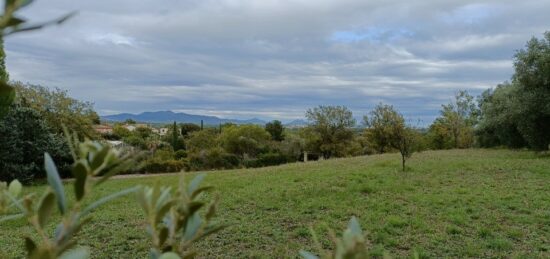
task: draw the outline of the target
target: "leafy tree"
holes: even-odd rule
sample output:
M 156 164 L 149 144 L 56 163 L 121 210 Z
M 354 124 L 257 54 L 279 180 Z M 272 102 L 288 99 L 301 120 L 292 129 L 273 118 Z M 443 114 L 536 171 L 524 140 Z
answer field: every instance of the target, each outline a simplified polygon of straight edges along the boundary
M 527 143 L 518 129 L 518 124 L 517 115 L 514 115 L 514 111 L 518 111 L 514 107 L 518 105 L 516 96 L 518 95 L 519 87 L 515 84 L 506 83 L 498 85 L 495 89 L 488 89 L 481 94 L 478 101 L 481 112 L 480 123 L 476 130 L 477 141 L 481 147 L 491 147 L 503 145 L 513 148 L 527 147 Z
M 255 125 L 242 125 L 240 126 L 232 126 L 224 128 L 220 137 L 222 147 L 229 153 L 239 156 L 243 159 L 247 157 L 255 157 L 266 145 L 270 137 L 269 133 L 262 127 Z
M 370 139 L 369 142 L 374 143 L 380 152 L 387 151 L 390 147 L 400 152 L 402 160 L 402 168 L 405 172 L 405 164 L 407 159 L 411 157 L 416 148 L 417 136 L 416 132 L 405 124 L 405 121 L 402 115 L 390 105 L 385 105 L 380 103 L 370 113 L 370 117 L 366 116 L 364 118 L 364 122 L 367 127 L 365 136 Z
M 284 127 L 281 122 L 282 121 L 276 120 L 273 121 L 268 123 L 267 123 L 265 127 L 266 131 L 270 133 L 272 140 L 277 141 L 283 141 L 284 139 Z
M 480 98 L 481 118 L 480 126 L 477 132 L 478 139 L 483 146 L 504 145 L 511 147 L 518 147 L 527 146 L 536 150 L 548 150 L 550 142 L 550 96 L 550 51 L 550 32 L 546 32 L 542 39 L 533 38 L 527 43 L 525 48 L 517 52 L 514 58 L 515 72 L 511 83 L 505 83 L 483 93 Z
M 299 136 L 295 134 L 291 134 L 286 137 L 285 138 L 281 143 L 280 152 L 286 156 L 292 160 L 290 161 L 295 161 L 299 160 L 305 148 L 305 140 Z
M 464 89 L 455 94 L 454 100 L 447 104 L 442 106 L 441 115 L 436 121 L 440 127 L 443 127 L 448 135 L 447 137 L 451 139 L 452 147 L 455 148 L 465 148 L 473 146 L 473 135 L 474 127 L 478 121 L 479 111 L 474 100 L 474 97 L 469 94 Z
M 417 146 L 417 136 L 415 131 L 411 128 L 403 124 L 404 125 L 394 125 L 394 139 L 392 145 L 395 148 L 400 152 L 402 159 L 402 170 L 405 171 L 406 169 L 406 160 L 408 160 L 416 150 Z
M 181 129 L 181 135 L 184 137 L 188 137 L 190 133 L 201 130 L 201 128 L 200 126 L 193 123 L 184 123 L 180 125 Z
M 392 147 L 392 140 L 394 132 L 394 125 L 399 124 L 404 124 L 403 117 L 390 105 L 386 105 L 379 103 L 369 114 L 369 116 L 365 115 L 363 119 L 366 126 L 365 135 L 369 141 L 379 153 L 383 153 L 387 151 Z
M 143 150 L 147 150 L 149 146 L 148 145 L 146 140 L 135 134 L 131 134 L 128 136 L 123 138 L 123 142 L 124 142 L 132 146 Z
M 446 126 L 443 118 L 439 117 L 431 124 L 428 130 L 427 137 L 429 143 L 429 147 L 433 149 L 449 149 L 453 147 L 452 139 L 450 138 L 451 134 L 449 132 L 449 128 Z
M 152 129 L 148 127 L 137 127 L 132 133 L 144 139 L 146 139 L 152 137 L 153 135 Z
M 6 68 L 5 63 L 5 57 L 6 57 L 4 49 L 4 42 L 2 37 L 0 35 L 0 94 L 0 119 L 6 114 L 9 106 L 13 101 L 15 97 L 15 92 L 13 88 L 8 84 L 9 78 L 9 74 Z
M 133 125 L 137 123 L 135 120 L 131 119 L 126 119 L 124 122 L 124 124 Z
M 120 138 L 124 138 L 130 136 L 131 134 L 130 130 L 129 130 L 123 126 L 119 124 L 116 124 L 113 128 L 113 135 L 115 135 Z
M 350 110 L 344 106 L 319 106 L 306 111 L 306 117 L 310 124 L 303 132 L 302 134 L 306 139 L 308 143 L 307 146 L 312 149 L 312 151 L 321 153 L 324 158 L 327 159 L 335 155 L 338 156 L 346 156 L 346 147 L 354 138 L 353 132 L 350 128 L 354 126 L 356 122 Z
M 516 97 L 518 104 L 512 107 L 514 117 L 517 121 L 517 128 L 531 148 L 538 150 L 548 150 L 550 142 L 550 41 L 550 31 L 545 33 L 542 39 L 533 38 L 527 43 L 526 48 L 517 52 L 514 59 L 515 72 L 513 80 L 518 89 Z
M 31 108 L 25 107 L 19 104 L 14 104 L 4 118 L 0 120 L 0 180 L 5 181 L 16 179 L 27 182 L 35 178 L 39 178 L 44 176 L 43 163 L 43 156 L 44 152 L 49 152 L 58 163 L 62 165 L 62 169 L 66 169 L 66 165 L 70 162 L 70 156 L 67 144 L 63 138 L 56 134 L 52 133 L 45 121 L 41 118 L 40 113 Z
M 39 112 L 53 132 L 59 134 L 63 133 L 63 126 L 67 127 L 69 130 L 77 132 L 80 135 L 91 137 L 98 136 L 92 126 L 99 123 L 99 117 L 93 108 L 93 103 L 80 101 L 73 98 L 69 97 L 67 91 L 56 88 L 50 89 L 39 85 L 23 84 L 18 82 L 14 84 L 17 93 L 17 97 L 20 102 L 25 104 Z
M 204 150 L 208 150 L 219 146 L 218 137 L 217 132 L 213 129 L 206 129 L 204 130 L 191 132 L 186 142 L 186 147 L 189 152 L 198 152 Z
M 6 54 L 5 56 L 4 45 L 4 41 L 2 37 L 0 37 L 0 81 L 3 82 L 7 83 L 9 80 L 9 74 L 6 68 L 5 62 Z

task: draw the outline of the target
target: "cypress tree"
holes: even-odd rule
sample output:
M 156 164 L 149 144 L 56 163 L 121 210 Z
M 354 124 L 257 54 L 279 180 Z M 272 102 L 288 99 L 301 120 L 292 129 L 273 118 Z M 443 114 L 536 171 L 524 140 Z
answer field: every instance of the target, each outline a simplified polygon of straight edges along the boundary
M 5 61 L 6 55 L 4 49 L 4 41 L 2 36 L 0 36 L 0 80 L 3 82 L 8 82 L 9 80 L 9 73 L 8 73 L 6 68 Z
M 175 151 L 177 150 L 178 134 L 178 130 L 177 125 L 175 120 L 173 124 L 172 135 L 172 143 L 171 143 L 174 150 Z

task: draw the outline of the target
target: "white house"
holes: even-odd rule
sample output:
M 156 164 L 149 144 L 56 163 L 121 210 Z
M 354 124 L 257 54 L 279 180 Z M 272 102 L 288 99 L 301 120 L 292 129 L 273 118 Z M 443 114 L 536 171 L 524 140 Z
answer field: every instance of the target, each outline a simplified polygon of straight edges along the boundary
M 168 132 L 168 128 L 160 128 L 159 131 L 159 135 L 163 136 L 167 134 Z

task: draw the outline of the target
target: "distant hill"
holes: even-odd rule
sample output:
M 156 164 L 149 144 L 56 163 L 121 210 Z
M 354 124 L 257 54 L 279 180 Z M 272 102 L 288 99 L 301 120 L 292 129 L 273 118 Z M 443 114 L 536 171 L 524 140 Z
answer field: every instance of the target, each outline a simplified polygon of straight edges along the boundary
M 200 124 L 201 120 L 203 121 L 205 125 L 217 125 L 221 123 L 250 124 L 265 124 L 266 122 L 260 119 L 255 118 L 246 120 L 232 119 L 225 119 L 214 116 L 195 115 L 191 114 L 183 113 L 178 113 L 170 111 L 158 111 L 156 112 L 145 112 L 138 114 L 123 113 L 119 114 L 103 116 L 101 118 L 106 121 L 121 122 L 126 120 L 131 119 L 138 122 L 159 123 L 170 123 L 175 121 L 179 123 L 191 123 Z
M 284 124 L 287 127 L 302 127 L 307 126 L 308 122 L 302 119 L 298 119 L 291 121 Z

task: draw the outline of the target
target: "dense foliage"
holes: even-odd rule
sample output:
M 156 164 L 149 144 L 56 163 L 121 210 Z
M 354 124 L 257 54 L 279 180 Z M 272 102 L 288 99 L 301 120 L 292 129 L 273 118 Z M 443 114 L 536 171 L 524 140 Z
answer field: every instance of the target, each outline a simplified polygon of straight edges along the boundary
M 273 121 L 268 123 L 267 123 L 265 127 L 266 131 L 271 135 L 272 140 L 277 141 L 283 141 L 284 139 L 284 127 L 281 122 L 282 121 L 276 120 Z
M 550 32 L 546 32 L 542 39 L 533 38 L 526 44 L 526 48 L 517 52 L 514 59 L 515 74 L 512 79 L 512 83 L 506 83 L 483 93 L 480 99 L 481 115 L 481 121 L 478 133 L 482 146 L 488 146 L 505 145 L 511 147 L 520 147 L 525 146 L 537 150 L 548 150 L 550 143 L 550 101 Z
M 350 128 L 355 126 L 356 121 L 353 117 L 352 113 L 346 106 L 319 106 L 306 111 L 306 117 L 311 125 L 303 132 L 303 135 L 306 139 L 307 144 L 306 144 L 311 151 L 320 153 L 326 160 L 334 156 L 341 157 L 346 155 L 347 148 L 348 148 L 354 137 L 353 132 Z
M 39 112 L 40 116 L 44 119 L 51 128 L 54 133 L 63 133 L 63 127 L 67 127 L 69 130 L 77 132 L 83 136 L 92 137 L 98 137 L 92 126 L 99 123 L 99 117 L 93 108 L 93 103 L 78 100 L 69 96 L 67 91 L 56 88 L 49 88 L 39 85 L 25 84 L 17 82 L 13 84 L 17 93 L 17 98 L 20 102 L 25 103 L 31 108 Z
M 44 152 L 50 153 L 60 166 L 61 171 L 64 176 L 67 176 L 66 166 L 70 160 L 70 154 L 64 138 L 57 134 L 53 133 L 46 122 L 36 110 L 19 104 L 14 104 L 4 118 L 0 120 L 0 181 L 10 181 L 14 179 L 19 179 L 20 181 L 27 182 L 35 178 L 41 178 L 45 176 L 45 172 L 42 165 Z

